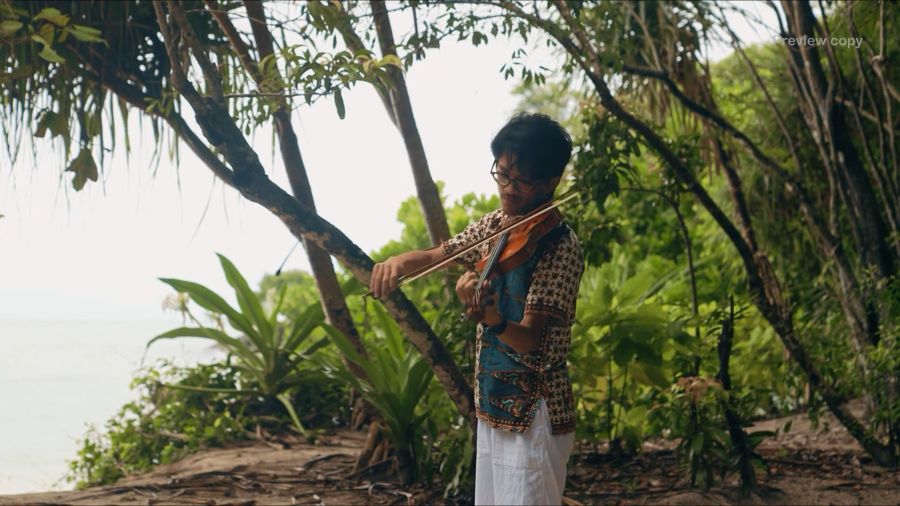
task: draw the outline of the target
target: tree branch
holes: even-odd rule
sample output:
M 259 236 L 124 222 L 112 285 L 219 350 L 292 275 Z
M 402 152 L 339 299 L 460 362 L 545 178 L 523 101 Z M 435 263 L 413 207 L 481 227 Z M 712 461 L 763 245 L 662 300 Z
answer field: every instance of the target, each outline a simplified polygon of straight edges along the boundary
M 256 63 L 251 56 L 248 47 L 227 14 L 219 5 L 217 0 L 203 0 L 205 6 L 216 21 L 222 30 L 239 59 L 242 65 L 257 84 L 261 83 L 264 79 Z
M 196 35 L 179 0 L 168 0 L 169 13 L 179 27 L 182 39 L 187 43 L 199 65 L 203 74 L 209 90 L 214 98 L 221 99 L 223 94 L 222 87 L 222 79 L 217 67 L 209 60 L 208 53 L 206 48 Z

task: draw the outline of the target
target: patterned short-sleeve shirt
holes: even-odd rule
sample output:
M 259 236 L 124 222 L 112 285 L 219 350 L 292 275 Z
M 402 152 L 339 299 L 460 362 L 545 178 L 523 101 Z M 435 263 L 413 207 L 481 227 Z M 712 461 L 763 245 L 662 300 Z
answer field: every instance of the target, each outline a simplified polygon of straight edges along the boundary
M 500 294 L 498 309 L 509 321 L 518 322 L 527 314 L 544 314 L 550 317 L 537 347 L 531 353 L 518 354 L 479 323 L 476 338 L 475 399 L 477 417 L 495 428 L 520 433 L 525 432 L 533 419 L 538 399 L 544 398 L 550 413 L 552 433 L 561 434 L 573 431 L 575 427 L 574 397 L 566 363 L 571 341 L 571 326 L 574 320 L 578 289 L 584 268 L 581 246 L 573 231 L 565 223 L 549 234 L 532 259 L 521 267 L 503 275 L 491 284 Z M 496 209 L 441 245 L 445 254 L 453 254 L 470 244 L 495 232 L 511 220 L 502 210 Z M 470 267 L 489 252 L 492 244 L 485 244 L 459 257 L 460 263 Z

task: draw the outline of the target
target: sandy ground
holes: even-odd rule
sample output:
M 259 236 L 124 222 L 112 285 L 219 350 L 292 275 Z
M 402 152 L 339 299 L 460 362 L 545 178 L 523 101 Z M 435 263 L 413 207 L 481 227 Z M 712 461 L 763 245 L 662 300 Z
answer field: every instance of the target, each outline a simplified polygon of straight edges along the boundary
M 365 433 L 344 431 L 322 438 L 316 447 L 296 440 L 286 440 L 287 448 L 259 441 L 248 442 L 226 448 L 206 450 L 175 463 L 159 467 L 149 473 L 120 480 L 116 485 L 72 491 L 0 496 L 0 506 L 25 504 L 120 505 L 206 505 L 210 506 L 328 504 L 431 504 L 444 502 L 438 489 L 415 488 L 404 491 L 393 474 L 351 475 L 354 458 L 364 444 Z M 566 504 L 698 504 L 818 504 L 841 505 L 878 504 L 900 505 L 900 471 L 882 469 L 873 463 L 839 424 L 825 416 L 819 431 L 813 430 L 804 414 L 793 418 L 792 432 L 764 442 L 760 449 L 770 469 L 757 475 L 765 493 L 744 498 L 739 494 L 734 477 L 705 493 L 689 487 L 674 457 L 672 441 L 647 442 L 641 455 L 626 462 L 612 462 L 603 448 L 582 448 L 571 460 L 566 495 Z M 750 430 L 770 430 L 783 426 L 787 418 L 759 423 Z

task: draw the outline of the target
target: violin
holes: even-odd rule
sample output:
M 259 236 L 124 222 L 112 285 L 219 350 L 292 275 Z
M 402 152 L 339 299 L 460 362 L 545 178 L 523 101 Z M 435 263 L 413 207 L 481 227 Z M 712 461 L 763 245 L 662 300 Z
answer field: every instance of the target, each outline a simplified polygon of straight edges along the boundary
M 563 218 L 557 207 L 579 195 L 575 190 L 567 194 L 543 204 L 514 222 L 507 225 L 486 237 L 470 244 L 455 253 L 400 277 L 397 286 L 401 286 L 438 270 L 454 260 L 487 242 L 498 239 L 497 243 L 492 249 L 490 253 L 476 263 L 476 270 L 480 273 L 479 286 L 497 269 L 502 273 L 515 269 L 533 255 L 540 239 L 558 225 Z M 363 296 L 370 296 L 372 292 L 368 292 Z M 480 303 L 480 298 L 476 294 L 476 298 Z
M 463 317 L 473 317 L 481 316 L 481 308 L 484 304 L 481 298 L 481 286 L 490 277 L 514 270 L 526 262 L 536 251 L 540 240 L 561 223 L 563 217 L 557 208 L 551 208 L 548 212 L 529 218 L 519 220 L 513 229 L 502 234 L 491 251 L 476 263 L 475 268 L 479 275 L 474 306 L 463 313 Z

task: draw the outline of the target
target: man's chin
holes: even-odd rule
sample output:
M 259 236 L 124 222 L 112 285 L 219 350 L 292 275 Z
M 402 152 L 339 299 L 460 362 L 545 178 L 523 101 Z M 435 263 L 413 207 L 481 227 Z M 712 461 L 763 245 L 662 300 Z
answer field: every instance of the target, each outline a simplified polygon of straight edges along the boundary
M 516 215 L 520 214 L 521 207 L 518 202 L 501 199 L 501 207 L 505 214 L 510 215 Z

